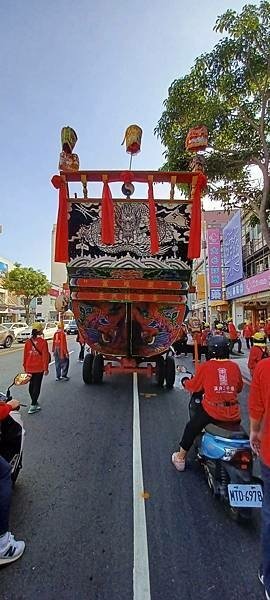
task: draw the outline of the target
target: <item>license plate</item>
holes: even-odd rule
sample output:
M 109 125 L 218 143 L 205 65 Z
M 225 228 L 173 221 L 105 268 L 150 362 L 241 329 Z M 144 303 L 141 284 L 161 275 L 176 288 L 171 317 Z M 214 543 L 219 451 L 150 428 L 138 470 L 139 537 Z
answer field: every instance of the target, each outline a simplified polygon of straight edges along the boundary
M 251 507 L 249 508 L 258 507 L 262 506 L 263 493 L 261 485 L 237 484 L 229 484 L 228 486 L 229 502 L 231 506 L 236 507 Z

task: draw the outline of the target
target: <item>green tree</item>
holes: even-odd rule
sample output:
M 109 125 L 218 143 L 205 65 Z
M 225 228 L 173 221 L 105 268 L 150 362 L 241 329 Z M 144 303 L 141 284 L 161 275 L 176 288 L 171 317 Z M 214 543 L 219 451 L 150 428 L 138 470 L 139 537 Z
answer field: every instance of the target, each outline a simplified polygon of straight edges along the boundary
M 25 308 L 26 318 L 27 323 L 29 323 L 30 304 L 33 299 L 39 296 L 46 295 L 48 292 L 51 286 L 45 274 L 39 270 L 35 270 L 30 267 L 22 267 L 19 263 L 15 263 L 15 267 L 6 274 L 2 281 L 3 287 L 9 291 L 14 293 L 21 298 Z
M 207 125 L 209 132 L 209 147 L 205 153 L 206 169 L 209 184 L 208 193 L 211 199 L 222 201 L 225 208 L 236 206 L 250 208 L 260 221 L 264 238 L 270 248 L 269 213 L 270 205 L 269 159 L 270 125 L 270 1 L 261 1 L 259 5 L 246 5 L 239 14 L 232 10 L 228 10 L 217 19 L 214 30 L 223 36 L 212 51 L 197 58 L 188 74 L 174 81 L 169 88 L 168 97 L 164 103 L 164 111 L 155 130 L 165 147 L 165 163 L 162 169 L 179 170 L 188 168 L 192 155 L 185 150 L 185 138 L 190 127 L 202 124 Z

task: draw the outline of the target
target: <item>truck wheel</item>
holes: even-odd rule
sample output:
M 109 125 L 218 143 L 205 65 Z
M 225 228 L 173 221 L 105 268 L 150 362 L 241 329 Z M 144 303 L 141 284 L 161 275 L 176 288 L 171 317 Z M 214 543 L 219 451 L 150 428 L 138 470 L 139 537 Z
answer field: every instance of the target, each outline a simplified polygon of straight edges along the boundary
M 83 366 L 82 372 L 83 380 L 85 384 L 91 384 L 92 382 L 92 369 L 94 357 L 92 353 L 91 355 L 90 353 L 85 356 Z
M 165 374 L 165 362 L 163 356 L 159 356 L 156 360 L 155 375 L 156 381 L 158 385 L 158 386 L 162 388 L 164 384 Z
M 172 389 L 174 385 L 175 379 L 175 362 L 173 357 L 169 355 L 166 359 L 165 364 L 165 375 L 166 385 L 167 389 Z
M 102 354 L 96 354 L 94 357 L 92 369 L 92 379 L 93 383 L 101 383 L 102 379 L 103 379 L 104 365 L 104 359 Z

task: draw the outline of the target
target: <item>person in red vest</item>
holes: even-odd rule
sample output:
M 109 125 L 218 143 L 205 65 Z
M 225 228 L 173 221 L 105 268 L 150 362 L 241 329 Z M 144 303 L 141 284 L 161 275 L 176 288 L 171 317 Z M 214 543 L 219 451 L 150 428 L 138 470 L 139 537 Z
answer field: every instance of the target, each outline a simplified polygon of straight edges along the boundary
M 253 345 L 253 341 L 252 337 L 254 333 L 254 329 L 252 323 L 249 321 L 244 321 L 243 334 L 243 336 L 246 342 L 246 346 L 249 350 L 251 345 L 252 346 Z
M 236 342 L 238 345 L 238 354 L 244 354 L 241 349 L 242 347 L 242 343 L 232 319 L 230 319 L 232 318 L 228 319 L 228 330 L 230 341 L 230 353 L 234 355 L 234 353 L 233 349 Z
M 268 317 L 265 326 L 264 330 L 267 338 L 269 342 L 270 340 L 270 317 Z
M 262 332 L 256 332 L 253 336 L 253 346 L 250 351 L 248 363 L 248 367 L 250 371 L 251 379 L 252 377 L 257 363 L 263 359 L 269 357 L 266 342 L 265 334 Z
M 43 337 L 43 323 L 37 322 L 32 324 L 32 333 L 31 338 L 26 341 L 24 348 L 23 365 L 25 372 L 32 375 L 29 385 L 29 392 L 31 399 L 31 404 L 28 413 L 31 414 L 35 413 L 41 410 L 38 400 L 40 393 L 43 375 L 48 375 L 49 371 L 50 354 L 49 353 L 47 341 Z
M 264 493 L 262 511 L 262 564 L 259 570 L 259 578 L 265 589 L 265 597 L 270 600 L 270 442 L 270 357 L 259 362 L 255 368 L 248 401 L 250 422 L 250 443 L 253 450 L 261 458 L 261 470 L 264 487 Z
M 241 419 L 240 408 L 237 396 L 241 391 L 243 387 L 243 381 L 240 369 L 236 363 L 229 359 L 229 342 L 224 336 L 211 336 L 208 343 L 208 356 L 210 360 L 203 363 L 198 369 L 194 377 L 190 379 L 183 377 L 181 382 L 183 387 L 190 392 L 203 392 L 201 403 L 197 405 L 196 412 L 192 417 L 186 426 L 180 444 L 180 450 L 172 454 L 172 462 L 178 471 L 184 471 L 186 456 L 195 439 L 208 423 L 217 423 L 220 421 L 235 422 L 239 423 Z
M 67 381 L 69 380 L 68 374 L 69 364 L 69 354 L 67 346 L 67 340 L 66 335 L 64 331 L 64 325 L 61 321 L 58 324 L 58 329 L 53 338 L 53 343 L 52 350 L 54 354 L 55 359 L 56 377 L 56 381 L 64 380 Z
M 12 491 L 11 466 L 4 458 L 0 456 L 0 566 L 3 566 L 15 561 L 21 557 L 25 549 L 25 542 L 15 540 L 14 537 L 9 530 L 9 523 L 11 500 Z M 10 412 L 17 409 L 20 405 L 19 401 L 13 399 L 5 403 L 0 401 L 0 421 L 4 421 L 8 417 Z

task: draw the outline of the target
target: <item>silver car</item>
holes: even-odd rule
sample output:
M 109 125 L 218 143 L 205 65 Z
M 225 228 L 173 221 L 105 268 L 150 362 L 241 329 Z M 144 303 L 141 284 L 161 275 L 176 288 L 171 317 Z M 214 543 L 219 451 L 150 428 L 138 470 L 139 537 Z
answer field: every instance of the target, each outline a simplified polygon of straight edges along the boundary
M 13 332 L 2 325 L 0 325 L 0 346 L 4 346 L 6 348 L 10 348 L 14 340 L 14 336 L 15 337 Z

